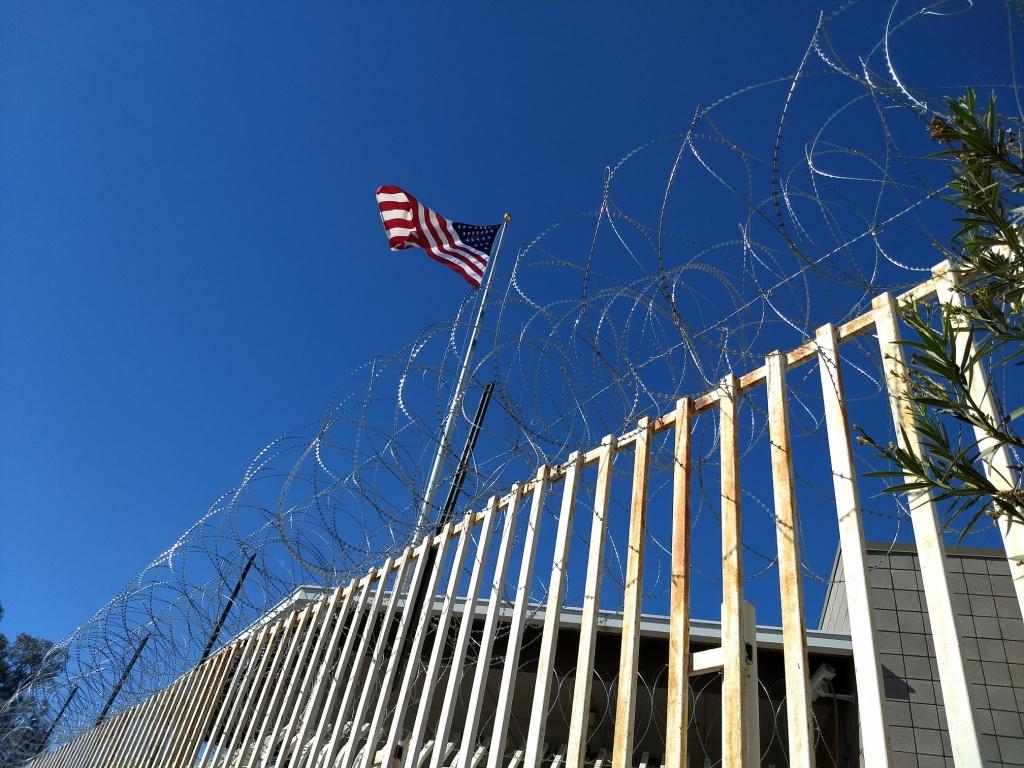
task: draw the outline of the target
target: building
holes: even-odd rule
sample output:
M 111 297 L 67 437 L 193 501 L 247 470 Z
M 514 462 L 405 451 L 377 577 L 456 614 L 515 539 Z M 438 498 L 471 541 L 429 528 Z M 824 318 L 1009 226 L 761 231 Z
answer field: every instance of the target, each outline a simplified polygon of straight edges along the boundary
M 954 765 L 932 636 L 930 632 L 919 565 L 913 546 L 873 544 L 868 547 L 870 587 L 885 688 L 885 708 L 891 748 L 900 765 L 928 767 Z M 985 766 L 1024 765 L 1024 625 L 1004 552 L 992 549 L 948 548 L 947 552 L 953 600 L 966 658 L 968 678 L 977 707 Z M 825 600 L 819 628 L 829 632 L 850 633 L 841 558 L 837 555 L 832 577 L 833 586 Z

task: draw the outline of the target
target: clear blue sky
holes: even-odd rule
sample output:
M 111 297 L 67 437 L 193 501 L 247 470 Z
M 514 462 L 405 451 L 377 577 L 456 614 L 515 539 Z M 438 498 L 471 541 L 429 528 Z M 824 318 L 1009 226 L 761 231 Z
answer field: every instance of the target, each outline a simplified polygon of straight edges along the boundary
M 599 202 L 602 168 L 648 138 L 685 130 L 697 104 L 795 69 L 815 27 L 819 6 L 807 3 L 570 4 L 563 7 L 387 4 L 375 9 L 331 3 L 99 3 L 5 3 L 0 12 L 0 600 L 8 612 L 2 629 L 60 638 L 87 618 L 234 483 L 256 450 L 283 431 L 318 417 L 344 373 L 375 354 L 394 351 L 428 323 L 449 317 L 468 289 L 463 281 L 420 254 L 388 252 L 372 195 L 380 183 L 400 183 L 446 215 L 477 224 L 498 221 L 505 209 L 513 212 L 512 244 L 532 238 L 548 224 Z M 996 3 L 961 23 L 977 37 L 1006 22 Z M 879 7 L 865 38 L 877 38 L 885 11 Z

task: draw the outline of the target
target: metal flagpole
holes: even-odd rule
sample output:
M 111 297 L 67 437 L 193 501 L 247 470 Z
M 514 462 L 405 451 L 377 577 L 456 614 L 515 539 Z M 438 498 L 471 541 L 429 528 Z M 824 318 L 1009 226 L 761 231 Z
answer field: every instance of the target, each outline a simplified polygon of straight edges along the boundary
M 450 443 L 456 420 L 455 416 L 465 390 L 478 334 L 482 321 L 498 257 L 500 253 L 507 224 L 511 219 L 511 215 L 506 213 L 498 235 L 498 239 L 493 254 L 488 260 L 486 275 L 475 321 L 470 336 L 462 365 L 444 424 L 440 443 L 433 462 L 413 535 L 415 544 L 419 543 L 426 535 L 429 513 L 440 482 L 440 476 L 444 458 L 450 449 Z

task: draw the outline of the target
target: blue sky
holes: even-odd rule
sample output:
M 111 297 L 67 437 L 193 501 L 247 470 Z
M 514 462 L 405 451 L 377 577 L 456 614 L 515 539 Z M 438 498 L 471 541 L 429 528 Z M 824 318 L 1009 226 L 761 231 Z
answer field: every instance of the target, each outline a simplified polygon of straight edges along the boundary
M 388 4 L 375 9 L 326 4 L 70 3 L 6 3 L 0 11 L 0 355 L 0 599 L 7 612 L 4 628 L 58 639 L 85 620 L 232 485 L 260 446 L 290 428 L 318 418 L 344 374 L 373 355 L 398 349 L 429 323 L 448 318 L 469 289 L 461 279 L 414 251 L 388 252 L 372 195 L 380 183 L 399 183 L 447 216 L 482 225 L 512 211 L 509 247 L 532 238 L 548 224 L 599 203 L 603 168 L 649 137 L 685 131 L 696 107 L 744 85 L 793 72 L 817 23 L 818 6 L 807 3 L 584 4 L 481 7 Z M 1005 22 L 1004 8 L 993 4 L 944 29 L 944 56 L 955 56 Z M 936 53 L 939 37 L 907 41 L 908 68 Z M 876 40 L 887 9 L 872 6 L 871 27 L 849 29 L 850 37 Z M 762 129 L 759 147 L 767 154 L 775 136 Z M 1006 71 L 996 47 L 985 62 Z M 775 121 L 784 91 L 768 99 Z

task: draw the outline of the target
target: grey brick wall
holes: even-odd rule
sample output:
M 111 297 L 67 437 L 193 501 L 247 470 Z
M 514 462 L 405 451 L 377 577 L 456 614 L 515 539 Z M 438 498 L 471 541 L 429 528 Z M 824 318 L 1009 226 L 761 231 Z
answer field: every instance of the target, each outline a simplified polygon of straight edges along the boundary
M 953 766 L 944 708 L 917 559 L 912 546 L 868 545 L 870 586 L 886 691 L 886 707 L 895 762 L 900 766 Z M 967 672 L 980 722 L 983 756 L 987 766 L 1024 766 L 1024 625 L 1004 554 L 999 550 L 947 549 L 952 579 L 951 586 L 967 663 Z M 821 617 L 834 630 L 842 625 L 841 612 L 845 610 L 845 593 L 833 586 Z M 832 572 L 841 579 L 841 561 Z

